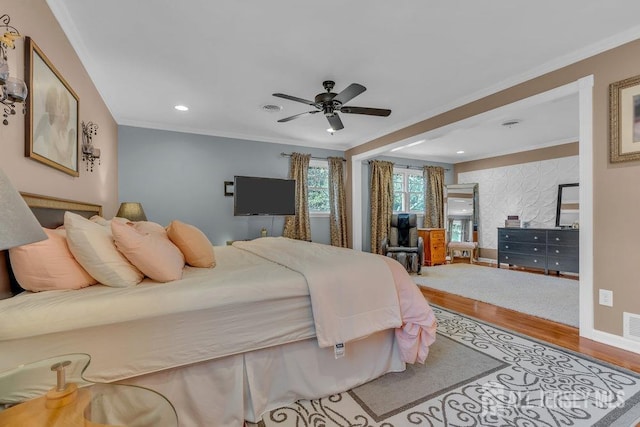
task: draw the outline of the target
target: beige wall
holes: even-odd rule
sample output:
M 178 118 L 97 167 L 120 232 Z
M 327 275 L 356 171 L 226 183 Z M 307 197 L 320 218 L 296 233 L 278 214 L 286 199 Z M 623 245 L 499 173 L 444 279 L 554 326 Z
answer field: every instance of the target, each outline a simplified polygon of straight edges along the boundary
M 640 190 L 630 193 L 627 189 L 640 187 L 640 161 L 613 164 L 609 162 L 608 123 L 608 88 L 611 83 L 640 74 L 640 39 L 586 59 L 415 124 L 356 147 L 347 152 L 347 158 L 460 120 L 575 81 L 589 75 L 594 75 L 593 104 L 593 118 L 594 228 L 593 232 L 594 252 L 594 327 L 598 330 L 621 336 L 623 332 L 622 312 L 640 313 L 640 293 L 637 288 L 640 275 L 640 265 L 637 246 L 640 241 L 640 228 L 635 213 L 640 211 Z M 612 308 L 596 304 L 598 291 L 602 288 L 612 290 L 614 295 Z
M 117 125 L 65 35 L 44 0 L 14 0 L 2 2 L 0 15 L 6 13 L 11 17 L 11 25 L 16 27 L 22 35 L 31 37 L 78 95 L 80 108 L 80 121 L 92 121 L 99 125 L 98 134 L 93 139 L 94 145 L 101 149 L 101 165 L 94 167 L 94 173 L 85 171 L 85 163 L 79 159 L 80 177 L 73 177 L 46 165 L 24 156 L 25 146 L 24 134 L 25 118 L 20 105 L 18 114 L 11 116 L 9 125 L 5 126 L 0 123 L 0 168 L 5 172 L 16 188 L 20 191 L 94 203 L 102 205 L 105 217 L 114 215 L 118 208 L 117 179 Z M 16 42 L 16 49 L 9 51 L 8 58 L 11 74 L 26 80 L 24 73 L 24 38 Z

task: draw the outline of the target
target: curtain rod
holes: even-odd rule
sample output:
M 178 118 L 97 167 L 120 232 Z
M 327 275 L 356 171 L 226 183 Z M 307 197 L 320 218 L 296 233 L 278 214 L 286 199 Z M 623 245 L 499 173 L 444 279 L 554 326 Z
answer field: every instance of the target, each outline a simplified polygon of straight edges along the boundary
M 321 157 L 311 156 L 311 159 L 318 160 L 328 160 L 328 157 Z M 280 153 L 282 157 L 291 157 L 292 155 L 292 153 L 288 153 L 282 152 Z M 342 158 L 341 157 L 342 161 L 346 161 L 346 159 Z
M 410 169 L 423 170 L 423 166 L 404 165 L 400 164 L 396 164 L 392 162 L 395 168 L 396 167 Z M 375 160 L 369 160 L 368 163 L 370 164 Z M 445 171 L 450 171 L 450 169 L 448 168 L 444 168 Z

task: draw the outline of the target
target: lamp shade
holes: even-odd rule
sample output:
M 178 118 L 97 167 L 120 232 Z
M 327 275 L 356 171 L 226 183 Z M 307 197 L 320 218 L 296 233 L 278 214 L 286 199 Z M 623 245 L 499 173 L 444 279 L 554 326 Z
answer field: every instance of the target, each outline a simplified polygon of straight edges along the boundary
M 147 219 L 144 211 L 140 202 L 122 202 L 116 215 L 118 217 L 125 218 L 131 221 L 146 221 Z
M 3 250 L 47 239 L 46 235 L 32 212 L 18 192 L 13 186 L 2 170 L 0 170 L 0 250 Z

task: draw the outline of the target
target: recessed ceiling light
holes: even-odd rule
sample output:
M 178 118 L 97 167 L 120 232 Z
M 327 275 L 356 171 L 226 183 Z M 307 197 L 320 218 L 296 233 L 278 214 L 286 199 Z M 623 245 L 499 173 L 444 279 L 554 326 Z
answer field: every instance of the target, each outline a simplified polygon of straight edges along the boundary
M 264 104 L 266 105 L 262 105 L 261 108 L 262 110 L 267 112 L 274 113 L 281 111 L 283 108 L 283 107 L 278 105 L 272 104 Z
M 330 133 L 334 133 L 335 132 L 334 129 L 330 128 L 327 128 L 326 131 Z
M 179 111 L 187 111 L 190 109 L 186 106 L 182 105 L 176 105 L 174 108 Z
M 463 154 L 466 152 L 464 150 L 460 150 L 455 153 L 457 154 Z
M 522 120 L 514 119 L 512 120 L 508 120 L 502 123 L 501 125 L 504 127 L 510 128 L 514 126 L 519 124 L 521 121 Z

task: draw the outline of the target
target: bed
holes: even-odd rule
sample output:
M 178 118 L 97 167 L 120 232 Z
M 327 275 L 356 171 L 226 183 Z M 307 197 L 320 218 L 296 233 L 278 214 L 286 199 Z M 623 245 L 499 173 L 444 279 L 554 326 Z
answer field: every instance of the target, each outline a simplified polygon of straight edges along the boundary
M 405 370 L 405 363 L 424 362 L 435 336 L 435 318 L 425 299 L 399 263 L 376 255 L 281 238 L 264 238 L 249 242 L 236 242 L 233 246 L 215 247 L 216 267 L 211 269 L 185 266 L 182 279 L 162 284 L 146 278 L 136 286 L 119 289 L 98 284 L 74 291 L 24 292 L 0 302 L 0 371 L 56 355 L 70 353 L 87 353 L 93 358 L 84 378 L 98 382 L 117 382 L 148 387 L 165 395 L 175 407 L 182 426 L 241 426 L 245 420 L 257 423 L 265 412 L 300 399 L 318 398 L 341 392 L 390 372 Z M 63 212 L 69 209 L 86 217 L 101 215 L 101 206 L 28 194 L 22 196 L 44 226 L 51 229 L 62 223 Z

